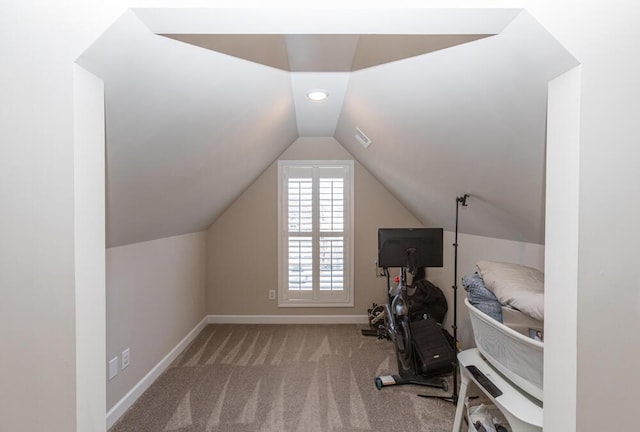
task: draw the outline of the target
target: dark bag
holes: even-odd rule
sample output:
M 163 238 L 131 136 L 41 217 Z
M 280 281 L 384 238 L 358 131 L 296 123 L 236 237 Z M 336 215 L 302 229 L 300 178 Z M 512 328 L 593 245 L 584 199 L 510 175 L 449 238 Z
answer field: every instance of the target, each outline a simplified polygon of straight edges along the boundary
M 451 371 L 456 360 L 454 348 L 446 336 L 446 333 L 439 324 L 432 319 L 427 319 L 423 320 L 417 320 L 410 323 L 412 343 L 414 348 L 416 372 L 421 375 L 426 376 L 445 373 Z
M 409 316 L 411 321 L 430 318 L 442 324 L 448 310 L 448 306 L 446 298 L 442 290 L 426 279 L 422 279 L 413 284 L 414 291 L 411 295 L 409 289 L 407 293 L 407 299 L 409 311 Z

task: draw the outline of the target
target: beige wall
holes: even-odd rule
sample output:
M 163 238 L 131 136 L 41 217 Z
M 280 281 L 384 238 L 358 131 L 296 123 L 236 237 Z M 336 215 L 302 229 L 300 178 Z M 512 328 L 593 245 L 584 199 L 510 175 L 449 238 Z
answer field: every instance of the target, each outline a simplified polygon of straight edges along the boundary
M 384 301 L 385 280 L 375 276 L 375 261 L 377 253 L 377 228 L 385 226 L 397 227 L 422 226 L 366 169 L 356 162 L 354 191 L 355 197 L 354 225 L 355 273 L 355 307 L 325 308 L 277 308 L 277 302 L 268 300 L 268 290 L 277 288 L 277 165 L 273 164 L 218 218 L 208 231 L 208 313 L 218 315 L 279 315 L 283 314 L 342 315 L 366 315 L 367 309 L 374 302 L 380 303 Z M 299 138 L 281 155 L 280 159 L 297 160 L 353 160 L 352 156 L 333 138 Z
M 111 408 L 177 345 L 206 315 L 206 231 L 107 249 L 107 316 L 106 320 L 107 336 L 107 361 L 129 347 L 131 359 L 129 367 L 120 372 L 115 378 L 107 382 L 107 411 Z
M 377 227 L 392 227 L 422 226 L 366 169 L 355 162 L 355 308 L 278 308 L 276 302 L 267 300 L 268 290 L 277 288 L 277 165 L 273 164 L 244 192 L 208 230 L 208 313 L 218 315 L 327 314 L 364 315 L 373 302 L 381 303 L 385 301 L 384 295 L 385 279 L 375 277 L 375 262 L 377 251 Z M 474 272 L 476 261 L 483 259 L 518 263 L 544 269 L 544 246 L 535 244 L 460 234 L 459 239 L 458 275 L 459 337 L 463 347 L 474 346 L 468 315 L 462 303 L 466 293 L 460 282 L 461 277 Z M 281 155 L 280 159 L 296 160 L 315 159 L 352 159 L 351 155 L 333 138 L 300 138 Z M 449 308 L 445 324 L 450 331 L 453 320 L 453 302 L 454 232 L 444 232 L 444 267 L 428 269 L 428 278 L 443 290 L 448 300 Z M 473 216 L 473 197 L 461 213 L 460 221 L 462 225 Z M 452 196 L 451 212 L 454 218 L 455 204 Z M 397 269 L 391 269 L 392 276 L 397 273 Z

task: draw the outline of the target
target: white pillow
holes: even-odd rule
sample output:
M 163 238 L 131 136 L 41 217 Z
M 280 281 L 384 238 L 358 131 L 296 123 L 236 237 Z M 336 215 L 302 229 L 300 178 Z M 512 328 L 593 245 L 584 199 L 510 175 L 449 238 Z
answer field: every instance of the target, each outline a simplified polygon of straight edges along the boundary
M 492 291 L 503 305 L 508 305 L 538 320 L 544 321 L 544 273 L 537 269 L 516 264 L 487 261 L 478 261 L 476 265 L 487 288 Z

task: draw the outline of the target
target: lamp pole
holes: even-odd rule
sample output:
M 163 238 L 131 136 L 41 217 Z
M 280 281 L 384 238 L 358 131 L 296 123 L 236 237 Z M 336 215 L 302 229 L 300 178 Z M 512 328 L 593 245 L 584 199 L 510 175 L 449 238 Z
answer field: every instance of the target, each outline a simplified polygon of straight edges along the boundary
M 455 235 L 453 244 L 454 250 L 454 279 L 452 289 L 453 287 L 453 322 L 452 327 L 453 333 L 455 357 L 453 367 L 453 386 L 452 395 L 447 397 L 419 394 L 418 396 L 429 398 L 435 398 L 451 402 L 457 405 L 459 395 L 458 394 L 458 363 L 457 358 L 458 350 L 457 327 L 457 294 L 458 286 L 457 282 L 458 244 L 458 233 L 459 211 L 460 206 L 467 207 L 467 200 L 470 196 L 469 194 L 466 194 L 456 197 Z
M 453 393 L 451 398 L 453 403 L 457 405 L 458 397 L 458 366 L 457 357 L 458 349 L 457 326 L 457 300 L 458 283 L 457 285 L 458 277 L 458 234 L 459 212 L 460 206 L 466 207 L 469 194 L 465 194 L 456 198 L 455 236 L 454 243 L 454 280 L 453 284 L 454 304 L 454 312 L 452 330 L 453 328 L 454 348 L 456 355 L 454 367 L 453 380 Z

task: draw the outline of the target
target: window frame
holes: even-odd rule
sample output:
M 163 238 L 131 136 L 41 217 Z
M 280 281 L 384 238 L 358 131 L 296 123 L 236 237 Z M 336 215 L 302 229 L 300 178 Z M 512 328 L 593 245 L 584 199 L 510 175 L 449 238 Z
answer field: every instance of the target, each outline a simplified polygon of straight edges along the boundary
M 279 160 L 277 164 L 278 242 L 278 307 L 354 307 L 354 160 Z M 320 290 L 318 280 L 319 267 L 313 269 L 313 278 L 314 282 L 311 290 L 306 292 L 289 290 L 288 285 L 288 243 L 289 239 L 288 222 L 288 173 L 293 169 L 307 167 L 315 170 L 324 167 L 336 167 L 344 170 L 344 227 L 343 231 L 344 239 L 343 271 L 344 283 L 343 291 L 328 291 Z M 313 229 L 311 234 L 314 250 L 318 250 L 321 236 L 319 229 Z M 318 207 L 318 200 L 314 194 L 313 203 L 313 220 L 315 225 L 319 222 Z M 320 179 L 314 174 L 314 183 Z

